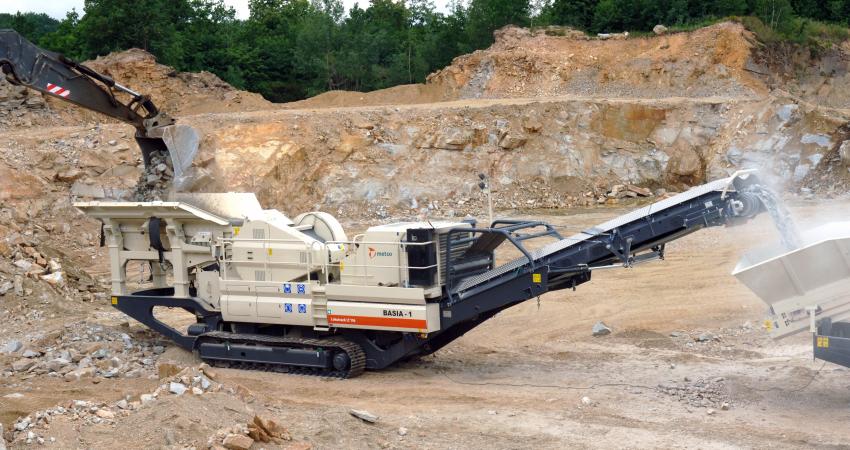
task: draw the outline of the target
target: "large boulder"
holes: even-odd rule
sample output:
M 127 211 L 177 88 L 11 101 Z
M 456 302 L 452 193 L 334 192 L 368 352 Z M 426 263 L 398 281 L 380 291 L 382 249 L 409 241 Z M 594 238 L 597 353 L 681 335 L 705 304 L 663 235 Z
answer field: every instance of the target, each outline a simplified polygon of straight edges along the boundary
M 672 175 L 682 177 L 691 177 L 697 175 L 700 171 L 702 162 L 698 154 L 694 151 L 690 149 L 685 149 L 676 153 L 675 153 L 668 163 L 668 170 Z

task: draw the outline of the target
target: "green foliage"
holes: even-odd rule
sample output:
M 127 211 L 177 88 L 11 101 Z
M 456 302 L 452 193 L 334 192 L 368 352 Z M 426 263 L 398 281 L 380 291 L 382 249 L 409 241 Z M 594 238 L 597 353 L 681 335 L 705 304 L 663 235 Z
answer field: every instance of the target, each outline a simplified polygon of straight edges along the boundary
M 41 14 L 28 12 L 23 13 L 18 12 L 14 14 L 0 13 L 0 29 L 13 29 L 26 36 L 36 41 L 40 39 L 45 35 L 55 31 L 60 22 L 52 18 L 45 14 Z
M 793 11 L 789 0 L 755 0 L 754 11 L 755 15 L 765 23 L 769 27 L 782 33 L 790 31 L 792 24 L 791 20 L 793 16 Z
M 740 22 L 757 36 L 760 41 L 769 44 L 783 43 L 788 42 L 807 46 L 814 51 L 827 49 L 850 38 L 850 31 L 846 26 L 820 22 L 809 19 L 790 16 L 787 22 L 777 29 L 771 27 L 755 16 L 746 16 L 744 17 L 732 17 L 731 19 Z
M 731 17 L 732 20 L 740 22 L 746 28 L 755 34 L 761 42 L 767 43 L 769 44 L 778 42 L 783 40 L 782 36 L 775 30 L 764 24 L 758 17 L 752 16 L 746 16 L 742 17 Z
M 850 38 L 850 31 L 846 26 L 821 22 L 800 18 L 794 18 L 794 25 L 792 29 L 797 30 L 796 34 L 798 43 L 824 48 L 830 47 L 832 44 L 842 42 Z
M 544 5 L 540 12 L 541 22 L 548 25 L 553 24 L 569 26 L 579 29 L 590 29 L 594 22 L 595 11 L 599 2 L 598 0 L 555 0 L 550 3 Z
M 178 27 L 188 21 L 190 8 L 188 2 L 182 1 L 173 2 L 168 0 L 86 0 L 84 8 L 85 13 L 77 24 L 78 41 L 83 55 L 102 55 L 118 49 L 136 47 L 155 53 L 164 64 L 177 64 L 181 53 L 179 45 Z
M 81 52 L 76 28 L 79 21 L 79 17 L 76 11 L 73 9 L 66 14 L 66 18 L 59 22 L 55 30 L 40 37 L 22 33 L 45 48 L 55 51 L 73 59 L 79 59 L 83 56 Z
M 82 60 L 133 47 L 149 50 L 163 63 L 184 71 L 209 70 L 237 87 L 257 92 L 273 101 L 292 101 L 336 89 L 365 91 L 424 81 L 428 74 L 449 64 L 455 56 L 489 46 L 493 41 L 493 31 L 505 25 L 531 26 L 566 25 L 592 33 L 633 32 L 637 35 L 649 34 L 656 24 L 665 24 L 671 32 L 690 30 L 730 17 L 744 24 L 764 42 L 790 42 L 822 49 L 848 38 L 847 24 L 850 19 L 850 0 L 453 0 L 446 13 L 437 12 L 432 0 L 372 0 L 345 13 L 341 0 L 249 0 L 250 16 L 245 20 L 237 20 L 233 9 L 220 0 L 85 0 L 83 12 L 72 11 L 61 21 L 35 13 L 0 14 L 0 28 L 14 28 L 43 47 Z
M 488 47 L 493 41 L 493 31 L 506 25 L 511 24 L 521 26 L 527 25 L 529 21 L 530 5 L 528 0 L 470 0 L 467 23 L 468 44 L 474 49 Z

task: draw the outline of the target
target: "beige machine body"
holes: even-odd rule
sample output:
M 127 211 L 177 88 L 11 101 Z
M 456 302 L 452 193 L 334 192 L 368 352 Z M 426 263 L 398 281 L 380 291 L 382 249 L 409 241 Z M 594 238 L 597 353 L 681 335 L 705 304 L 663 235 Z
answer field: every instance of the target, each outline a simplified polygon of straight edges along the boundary
M 440 330 L 439 304 L 428 300 L 440 297 L 444 275 L 440 271 L 444 254 L 439 237 L 452 228 L 472 226 L 467 223 L 441 222 L 406 222 L 373 227 L 349 241 L 339 223 L 327 213 L 305 213 L 291 220 L 278 211 L 262 209 L 253 194 L 182 194 L 172 202 L 88 202 L 74 204 L 78 209 L 104 222 L 105 240 L 110 252 L 113 296 L 128 294 L 127 263 L 136 260 L 150 265 L 153 288 L 174 288 L 174 296 L 200 298 L 211 310 L 220 311 L 225 321 L 279 325 L 309 326 L 321 330 L 333 328 L 358 328 L 424 333 Z M 438 257 L 434 265 L 410 267 L 408 260 L 409 248 L 423 245 L 436 245 Z M 413 286 L 410 282 L 410 269 L 437 269 L 433 284 Z M 430 228 L 438 238 L 427 242 L 407 242 L 407 230 Z M 152 219 L 160 222 L 161 252 L 149 234 Z
M 471 224 L 454 222 L 435 221 L 426 223 L 420 222 L 403 222 L 370 227 L 365 233 L 355 236 L 342 262 L 342 283 L 348 285 L 403 287 L 408 287 L 410 284 L 407 249 L 431 244 L 430 242 L 406 243 L 406 234 L 409 229 L 431 228 L 435 231 L 437 238 L 436 242 L 438 257 L 434 265 L 436 269 L 436 280 L 433 285 L 425 287 L 425 298 L 432 298 L 441 296 L 441 287 L 444 283 L 445 273 L 443 266 L 445 262 L 445 233 L 454 228 L 469 228 Z M 413 268 L 425 269 L 431 267 L 417 266 Z M 463 250 L 467 247 L 457 247 L 457 251 Z

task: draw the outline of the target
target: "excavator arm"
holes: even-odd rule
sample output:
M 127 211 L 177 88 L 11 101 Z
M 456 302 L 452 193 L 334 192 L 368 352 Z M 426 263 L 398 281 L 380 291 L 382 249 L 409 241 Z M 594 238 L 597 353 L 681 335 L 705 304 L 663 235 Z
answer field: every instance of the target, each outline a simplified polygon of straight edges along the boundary
M 14 30 L 0 30 L 0 68 L 9 82 L 29 88 L 133 125 L 136 129 L 135 138 L 142 151 L 146 167 L 150 161 L 150 155 L 154 152 L 165 152 L 169 150 L 163 138 L 163 129 L 174 124 L 174 120 L 156 107 L 149 97 L 136 92 L 118 83 L 111 78 L 67 58 L 60 54 L 43 49 L 30 42 Z

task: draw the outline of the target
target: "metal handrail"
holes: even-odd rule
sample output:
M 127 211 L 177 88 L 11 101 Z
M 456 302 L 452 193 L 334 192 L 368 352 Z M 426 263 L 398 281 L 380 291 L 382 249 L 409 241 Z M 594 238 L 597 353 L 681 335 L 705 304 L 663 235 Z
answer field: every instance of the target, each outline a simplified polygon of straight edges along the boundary
M 365 244 L 380 245 L 397 245 L 402 247 L 409 246 L 420 246 L 432 244 L 438 242 L 436 241 L 410 242 L 402 241 L 353 241 L 326 241 L 325 244 L 344 244 L 361 245 Z
M 262 264 L 273 265 L 280 265 L 301 266 L 306 263 L 291 261 L 268 261 Z M 234 263 L 255 264 L 259 264 L 263 261 L 255 260 L 236 260 L 232 259 L 228 261 Z
M 504 235 L 525 257 L 530 265 L 532 271 L 537 268 L 536 262 L 521 241 L 547 236 L 551 236 L 557 239 L 562 239 L 561 235 L 550 225 L 544 222 L 501 219 L 491 222 L 496 227 L 484 228 L 457 228 L 449 230 L 446 241 L 446 278 L 445 282 L 447 295 L 450 302 L 455 292 L 453 292 L 455 281 L 453 275 L 453 263 L 451 257 L 452 243 L 464 243 L 475 240 L 477 238 L 466 238 L 456 241 L 452 241 L 452 235 L 464 233 L 482 234 L 491 233 Z M 541 226 L 545 227 L 546 231 L 524 235 L 515 232 L 522 229 L 538 227 Z M 507 225 L 502 227 L 497 227 L 501 224 Z
M 347 241 L 325 241 L 324 244 L 338 244 L 342 245 L 346 244 L 359 245 L 365 244 L 382 245 L 415 246 L 429 245 L 438 242 L 436 241 L 411 242 L 401 241 L 358 241 L 351 240 Z M 216 240 L 232 242 L 250 242 L 254 241 L 265 242 L 282 242 L 287 243 L 289 242 L 309 245 L 303 241 L 296 239 L 269 239 L 247 238 L 227 238 L 221 237 Z M 314 241 L 311 245 L 317 243 L 321 243 L 318 241 Z
M 383 265 L 361 264 L 345 264 L 345 266 L 350 267 L 362 267 L 385 268 L 405 268 L 417 270 L 422 270 L 427 269 L 434 268 L 438 267 L 438 264 L 435 264 L 427 266 L 411 266 L 389 265 Z M 341 263 L 329 263 L 328 266 L 335 266 Z

